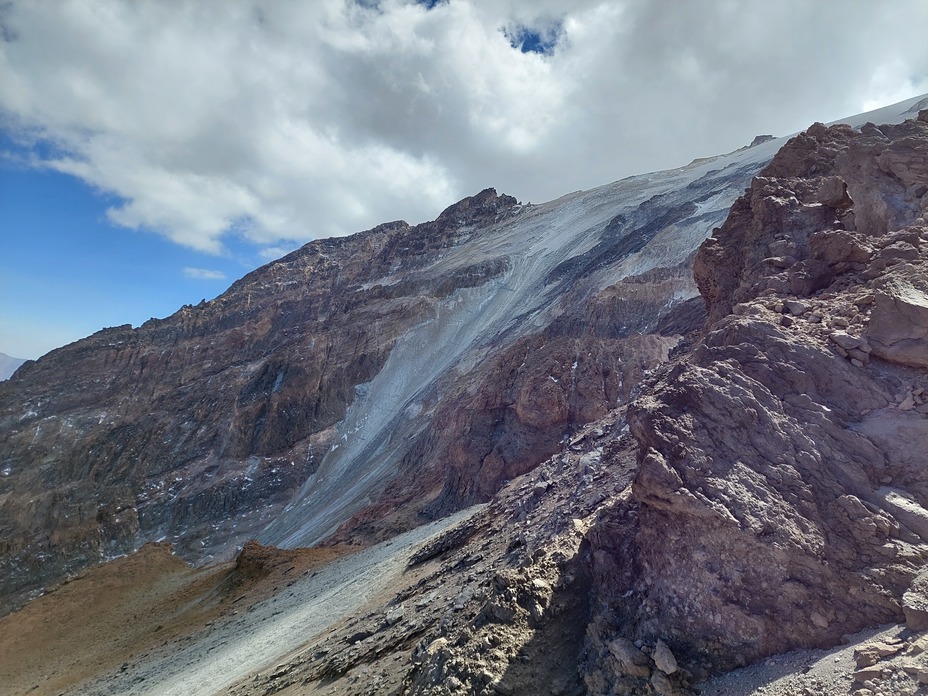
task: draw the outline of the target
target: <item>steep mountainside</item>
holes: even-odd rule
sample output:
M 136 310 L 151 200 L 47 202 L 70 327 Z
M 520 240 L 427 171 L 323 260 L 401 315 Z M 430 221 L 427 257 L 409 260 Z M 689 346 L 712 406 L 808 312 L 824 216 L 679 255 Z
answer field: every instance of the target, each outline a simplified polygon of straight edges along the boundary
M 734 206 L 725 224 L 699 249 L 694 273 L 709 310 L 708 330 L 693 350 L 642 386 L 642 395 L 629 406 L 628 424 L 638 446 L 638 470 L 630 499 L 604 513 L 600 529 L 591 536 L 601 611 L 595 628 L 609 639 L 595 644 L 603 656 L 616 632 L 629 640 L 665 640 L 693 673 L 726 669 L 796 647 L 833 645 L 860 628 L 903 619 L 904 595 L 928 556 L 928 241 L 928 109 L 904 124 L 852 128 L 817 124 L 785 146 Z M 606 660 L 608 680 L 634 680 L 628 664 Z
M 551 456 L 574 429 L 624 402 L 643 373 L 666 359 L 683 334 L 699 325 L 702 314 L 689 268 L 692 254 L 778 145 L 771 142 L 672 171 L 631 178 L 542 205 L 523 205 L 490 189 L 447 208 L 436 221 L 412 227 L 403 222 L 386 224 L 351 237 L 317 241 L 244 277 L 215 301 L 185 307 L 167 319 L 107 329 L 22 366 L 13 380 L 0 384 L 0 431 L 3 441 L 0 486 L 0 596 L 27 590 L 91 562 L 135 548 L 145 541 L 169 539 L 185 557 L 198 561 L 227 557 L 247 538 L 292 547 L 333 539 L 376 541 L 463 506 L 487 500 L 503 483 Z

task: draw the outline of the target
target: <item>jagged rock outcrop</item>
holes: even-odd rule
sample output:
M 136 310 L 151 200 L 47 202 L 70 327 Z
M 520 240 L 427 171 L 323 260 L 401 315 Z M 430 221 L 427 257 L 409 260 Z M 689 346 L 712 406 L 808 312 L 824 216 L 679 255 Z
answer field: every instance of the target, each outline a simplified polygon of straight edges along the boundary
M 373 533 L 373 538 L 382 538 L 391 528 L 382 521 L 392 511 L 400 510 L 404 518 L 420 509 L 431 518 L 487 499 L 505 483 L 531 469 L 561 449 L 564 435 L 622 405 L 647 371 L 667 360 L 669 355 L 701 322 L 704 312 L 686 302 L 668 302 L 668 298 L 686 295 L 691 289 L 689 262 L 672 269 L 661 268 L 621 281 L 578 303 L 577 311 L 561 315 L 543 332 L 520 338 L 444 388 L 445 395 L 434 416 L 434 424 L 416 443 L 401 466 L 404 473 L 386 488 L 380 503 L 370 506 L 343 525 L 334 539 L 345 540 Z
M 926 266 L 925 116 L 897 126 L 814 127 L 789 143 L 757 178 L 692 262 L 692 253 L 734 185 L 761 168 L 766 143 L 676 170 L 632 179 L 527 209 L 488 192 L 452 207 L 427 229 L 395 224 L 341 243 L 358 256 L 311 246 L 235 286 L 228 314 L 267 302 L 257 315 L 203 329 L 201 341 L 240 325 L 245 337 L 268 320 L 299 350 L 238 384 L 224 371 L 235 393 L 276 395 L 315 347 L 300 298 L 317 270 L 336 310 L 324 316 L 349 343 L 326 343 L 327 374 L 343 374 L 347 401 L 329 400 L 337 422 L 308 436 L 324 453 L 283 510 L 270 498 L 246 501 L 276 515 L 260 541 L 389 540 L 375 546 L 281 550 L 248 542 L 222 590 L 240 599 L 239 588 L 262 576 L 273 596 L 225 616 L 76 686 L 74 693 L 123 692 L 165 678 L 182 691 L 210 687 L 243 696 L 304 690 L 344 694 L 684 694 L 712 673 L 797 646 L 832 645 L 860 627 L 906 619 L 833 655 L 777 656 L 754 665 L 757 685 L 791 663 L 803 672 L 770 687 L 778 693 L 846 693 L 853 683 L 874 693 L 911 693 L 928 678 L 926 658 L 928 491 L 924 451 L 928 436 L 928 371 L 922 363 Z M 133 498 L 98 511 L 92 523 L 103 541 L 145 537 L 145 522 L 174 498 Z M 35 427 L 11 432 L 19 449 L 29 434 L 51 450 L 36 470 L 46 476 L 65 460 Z M 78 408 L 29 426 L 69 419 L 78 439 L 100 414 Z M 490 497 L 491 502 L 395 537 L 422 518 Z M 138 384 L 167 400 L 181 394 L 146 370 Z M 392 313 L 409 323 L 402 333 L 364 331 Z M 282 420 L 271 417 L 271 432 L 246 439 L 252 448 L 279 441 Z M 144 390 L 121 402 L 124 415 L 155 404 Z M 77 548 L 72 526 L 58 522 L 60 551 Z M 345 370 L 364 354 L 373 377 L 356 384 L 360 371 Z M 211 484 L 199 478 L 171 489 L 180 497 Z M 96 339 L 75 345 L 95 370 Z M 186 520 L 209 526 L 214 510 L 200 508 Z M 252 530 L 261 525 L 234 513 L 225 523 Z M 271 457 L 225 462 L 231 472 Z M 228 420 L 227 403 L 218 398 L 210 408 Z M 188 376 L 208 369 L 208 361 L 187 364 Z M 309 388 L 325 392 L 325 374 Z M 210 538 L 234 538 L 227 528 Z
M 926 286 L 928 267 L 928 112 L 898 125 L 851 127 L 816 125 L 787 143 L 735 204 L 727 220 L 699 250 L 694 273 L 709 313 L 705 334 L 693 349 L 646 383 L 628 411 L 628 424 L 640 450 L 632 499 L 609 510 L 589 535 L 599 610 L 587 636 L 593 663 L 588 684 L 618 683 L 630 694 L 642 686 L 636 675 L 609 655 L 611 639 L 665 641 L 687 674 L 699 677 L 797 647 L 832 645 L 861 628 L 903 619 L 903 595 L 928 557 L 928 479 L 924 453 L 928 438 L 928 390 Z

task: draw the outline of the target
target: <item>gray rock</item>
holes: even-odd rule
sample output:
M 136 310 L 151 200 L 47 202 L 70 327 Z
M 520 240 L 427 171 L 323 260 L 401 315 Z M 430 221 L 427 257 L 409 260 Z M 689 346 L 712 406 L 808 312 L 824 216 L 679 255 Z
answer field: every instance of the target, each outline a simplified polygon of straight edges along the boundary
M 886 360 L 916 367 L 928 367 L 928 292 L 923 288 L 916 287 L 908 280 L 901 279 L 887 284 L 883 292 L 876 293 L 870 324 L 867 331 L 867 336 L 874 354 Z M 922 278 L 920 284 L 928 287 L 927 279 Z
M 928 569 L 920 573 L 913 581 L 908 590 L 904 593 L 902 603 L 907 628 L 914 631 L 923 631 L 928 629 Z
M 388 625 L 392 626 L 400 622 L 405 617 L 405 609 L 401 606 L 397 606 L 387 612 L 385 618 Z
M 849 351 L 858 348 L 861 344 L 861 339 L 850 335 L 845 332 L 837 331 L 829 335 L 830 340 L 845 350 Z
M 651 674 L 650 659 L 630 641 L 622 638 L 616 638 L 608 644 L 609 651 L 618 663 L 620 674 L 636 677 L 649 677 Z
M 673 654 L 664 641 L 659 639 L 656 644 L 652 657 L 657 669 L 667 675 L 674 674 L 678 668 L 677 662 Z
M 659 696 L 673 696 L 677 693 L 671 682 L 666 674 L 659 670 L 655 670 L 650 680 L 650 683 L 655 692 Z

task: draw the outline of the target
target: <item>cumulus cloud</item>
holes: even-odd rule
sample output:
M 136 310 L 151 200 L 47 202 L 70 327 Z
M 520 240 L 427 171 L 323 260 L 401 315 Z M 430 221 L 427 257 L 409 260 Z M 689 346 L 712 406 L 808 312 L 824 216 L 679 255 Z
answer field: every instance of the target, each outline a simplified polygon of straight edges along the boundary
M 184 276 L 191 279 L 202 280 L 226 280 L 226 274 L 219 270 L 215 270 L 190 267 L 184 267 L 183 272 Z
M 185 247 L 220 254 L 233 234 L 273 253 L 310 238 L 348 234 L 399 217 L 415 222 L 435 216 L 444 207 L 487 186 L 536 202 L 642 171 L 681 165 L 693 158 L 734 149 L 761 132 L 783 133 L 928 91 L 928 5 L 921 0 L 874 3 L 869 0 L 679 3 L 634 0 L 450 0 L 443 2 L 320 0 L 310 3 L 15 0 L 0 11 L 0 105 L 4 130 L 42 166 L 70 174 L 123 201 L 107 213 L 116 225 L 154 231 Z

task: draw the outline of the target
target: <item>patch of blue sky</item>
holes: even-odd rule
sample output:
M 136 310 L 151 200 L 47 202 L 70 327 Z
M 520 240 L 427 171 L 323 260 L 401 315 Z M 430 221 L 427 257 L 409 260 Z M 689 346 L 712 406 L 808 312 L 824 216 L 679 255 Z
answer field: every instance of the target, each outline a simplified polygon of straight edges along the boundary
M 524 25 L 518 25 L 503 30 L 512 47 L 519 50 L 523 53 L 535 53 L 543 55 L 552 55 L 564 35 L 563 21 L 559 20 L 535 27 Z
M 70 175 L 24 165 L 24 160 L 49 154 L 38 149 L 26 153 L 12 145 L 6 135 L 0 146 L 7 156 L 0 161 L 0 351 L 19 357 L 34 358 L 63 343 L 79 338 L 107 326 L 127 324 L 138 325 L 150 318 L 168 316 L 183 305 L 218 296 L 234 279 L 266 262 L 273 254 L 262 256 L 259 248 L 235 233 L 223 238 L 228 253 L 218 257 L 179 246 L 154 233 L 115 226 L 105 212 L 123 201 L 95 190 Z

